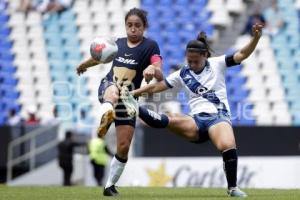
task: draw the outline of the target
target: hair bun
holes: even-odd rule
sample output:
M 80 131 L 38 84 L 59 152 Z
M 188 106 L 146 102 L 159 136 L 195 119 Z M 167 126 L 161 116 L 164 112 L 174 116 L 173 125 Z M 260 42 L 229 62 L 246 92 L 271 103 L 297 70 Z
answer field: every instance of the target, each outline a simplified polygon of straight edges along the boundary
M 206 33 L 203 31 L 202 31 L 198 34 L 197 39 L 198 40 L 202 42 L 206 43 L 207 37 Z

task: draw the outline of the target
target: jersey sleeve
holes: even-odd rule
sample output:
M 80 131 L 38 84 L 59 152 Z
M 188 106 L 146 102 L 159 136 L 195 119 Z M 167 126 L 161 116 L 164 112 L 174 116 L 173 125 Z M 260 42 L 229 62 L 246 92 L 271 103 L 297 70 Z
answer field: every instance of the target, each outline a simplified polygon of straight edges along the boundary
M 224 55 L 216 57 L 210 58 L 209 62 L 212 62 L 212 66 L 216 68 L 220 71 L 224 72 L 225 71 L 227 67 L 231 67 L 237 65 L 241 64 L 240 63 L 236 63 L 233 58 L 234 53 L 229 55 Z
M 229 54 L 231 55 L 226 55 L 225 58 L 225 62 L 227 67 L 230 67 L 235 66 L 240 64 L 241 63 L 236 63 L 234 60 L 234 54 Z
M 223 56 L 213 57 L 208 59 L 208 60 L 210 64 L 213 68 L 216 68 L 216 70 L 224 72 L 226 68 L 226 66 L 225 55 L 221 55 Z
M 157 55 L 155 56 L 160 56 L 161 58 L 160 54 L 160 50 L 158 44 L 154 41 L 152 41 L 151 44 L 151 48 L 149 53 L 150 55 L 149 56 L 150 60 L 152 56 Z
M 182 83 L 180 75 L 180 70 L 177 71 L 171 74 L 167 77 L 164 80 L 167 86 L 170 88 L 176 87 L 177 88 L 182 86 Z

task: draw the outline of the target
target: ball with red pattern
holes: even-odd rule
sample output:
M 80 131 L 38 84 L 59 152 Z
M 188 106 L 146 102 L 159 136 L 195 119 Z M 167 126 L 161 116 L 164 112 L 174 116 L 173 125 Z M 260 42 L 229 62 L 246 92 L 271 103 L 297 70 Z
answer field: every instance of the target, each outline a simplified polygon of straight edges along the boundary
M 102 63 L 108 63 L 112 61 L 116 55 L 118 50 L 118 46 L 117 45 L 113 39 L 108 37 L 96 37 L 92 42 L 90 46 L 90 53 L 93 59 L 94 59 L 101 62 Z

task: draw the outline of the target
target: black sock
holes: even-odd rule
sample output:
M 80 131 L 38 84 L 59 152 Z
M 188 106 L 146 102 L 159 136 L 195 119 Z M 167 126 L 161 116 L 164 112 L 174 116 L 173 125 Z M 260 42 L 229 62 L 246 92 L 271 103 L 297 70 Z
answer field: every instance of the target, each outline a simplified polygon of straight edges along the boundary
M 228 185 L 228 188 L 232 187 L 236 187 L 237 186 L 236 181 L 237 183 L 237 165 L 238 161 L 237 154 L 237 150 L 235 149 L 231 149 L 222 153 L 223 159 L 223 165 L 226 176 L 227 181 Z
M 169 123 L 169 119 L 167 115 L 163 114 L 159 114 L 155 112 L 140 106 L 139 109 L 139 117 L 146 123 L 151 127 L 156 128 L 165 128 L 167 127 Z
M 120 157 L 116 154 L 115 153 L 115 157 L 119 162 L 123 163 L 127 163 L 127 159 L 124 159 Z

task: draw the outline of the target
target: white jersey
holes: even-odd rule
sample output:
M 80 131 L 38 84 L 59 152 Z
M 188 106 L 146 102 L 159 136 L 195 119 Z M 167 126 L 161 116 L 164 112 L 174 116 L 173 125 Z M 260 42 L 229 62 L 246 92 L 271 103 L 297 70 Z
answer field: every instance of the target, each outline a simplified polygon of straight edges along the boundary
M 224 54 L 223 56 L 208 58 L 204 69 L 201 73 L 197 74 L 190 70 L 187 65 L 181 69 L 169 75 L 165 80 L 166 83 L 170 88 L 175 87 L 183 87 L 188 95 L 190 109 L 191 111 L 191 115 L 197 114 L 202 112 L 211 113 L 217 113 L 218 109 L 222 109 L 227 110 L 230 115 L 230 110 L 228 102 L 225 81 L 225 72 L 228 65 L 231 66 L 226 61 L 226 57 Z

